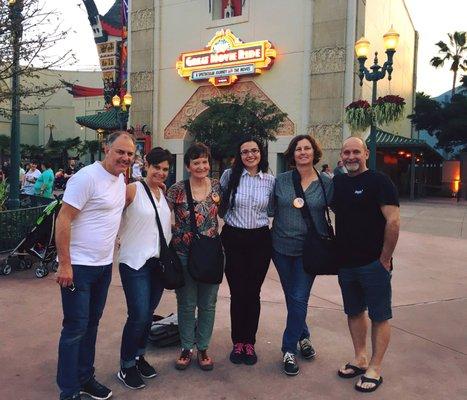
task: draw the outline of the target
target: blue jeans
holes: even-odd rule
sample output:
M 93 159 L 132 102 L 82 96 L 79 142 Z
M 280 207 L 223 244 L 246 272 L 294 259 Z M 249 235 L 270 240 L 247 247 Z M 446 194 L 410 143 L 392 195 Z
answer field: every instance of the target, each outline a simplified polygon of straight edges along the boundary
M 306 273 L 303 268 L 302 256 L 290 256 L 284 255 L 273 250 L 272 258 L 278 272 L 285 297 L 287 309 L 287 318 L 286 327 L 283 335 L 282 348 L 282 353 L 289 352 L 296 355 L 298 341 L 310 337 L 310 333 L 306 321 L 308 302 L 312 285 L 314 280 L 314 277 Z
M 137 356 L 144 355 L 151 326 L 153 313 L 160 301 L 164 288 L 162 283 L 151 266 L 146 263 L 140 270 L 135 270 L 126 265 L 120 262 L 119 269 L 122 283 L 126 299 L 128 311 L 128 317 L 123 332 L 121 346 L 121 367 L 128 368 L 135 366 Z
M 74 292 L 67 288 L 61 288 L 62 304 L 64 317 L 58 353 L 57 383 L 61 391 L 60 399 L 79 393 L 81 386 L 94 376 L 95 345 L 99 321 L 102 315 L 105 305 L 112 274 L 111 264 L 102 266 L 91 266 L 73 265 L 73 281 L 75 288 Z

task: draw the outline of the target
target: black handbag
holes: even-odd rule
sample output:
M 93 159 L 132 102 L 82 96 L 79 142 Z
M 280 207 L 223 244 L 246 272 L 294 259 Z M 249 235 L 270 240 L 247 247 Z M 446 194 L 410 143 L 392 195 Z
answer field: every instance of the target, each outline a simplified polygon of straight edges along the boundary
M 159 258 L 152 257 L 147 261 L 156 271 L 160 276 L 165 289 L 177 289 L 183 287 L 185 283 L 183 275 L 183 267 L 179 258 L 172 246 L 167 244 L 162 227 L 155 202 L 152 196 L 149 188 L 144 180 L 141 181 L 154 209 L 159 233 L 160 249 L 160 254 Z
M 201 283 L 214 284 L 219 284 L 222 282 L 224 269 L 224 255 L 220 236 L 212 237 L 207 236 L 200 233 L 197 227 L 193 199 L 189 180 L 185 180 L 184 182 L 190 215 L 191 230 L 194 235 L 190 247 L 188 261 L 188 271 L 194 280 Z
M 327 229 L 327 235 L 321 235 L 317 230 L 309 208 L 306 202 L 305 194 L 301 185 L 301 178 L 298 171 L 294 170 L 292 174 L 293 183 L 296 196 L 303 199 L 304 205 L 300 209 L 308 229 L 303 246 L 302 254 L 304 270 L 311 275 L 337 275 L 338 271 L 338 267 L 336 249 L 336 241 L 329 213 L 329 206 L 324 185 L 321 177 L 317 171 L 316 171 L 325 201 L 325 209 Z

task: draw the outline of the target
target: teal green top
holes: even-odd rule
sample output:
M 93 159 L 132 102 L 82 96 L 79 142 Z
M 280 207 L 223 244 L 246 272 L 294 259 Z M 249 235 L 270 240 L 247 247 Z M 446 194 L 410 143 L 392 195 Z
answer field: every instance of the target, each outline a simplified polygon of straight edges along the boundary
M 53 188 L 55 176 L 51 168 L 44 170 L 40 176 L 36 181 L 34 185 L 34 191 L 36 196 L 41 196 L 51 198 L 53 198 Z M 43 192 L 42 190 L 43 187 Z

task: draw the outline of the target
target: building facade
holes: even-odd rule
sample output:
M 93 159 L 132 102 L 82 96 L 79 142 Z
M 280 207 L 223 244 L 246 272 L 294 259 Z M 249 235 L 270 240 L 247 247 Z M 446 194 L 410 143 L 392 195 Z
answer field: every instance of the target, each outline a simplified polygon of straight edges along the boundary
M 352 134 L 343 120 L 344 107 L 356 99 L 371 99 L 371 87 L 366 83 L 360 88 L 357 61 L 354 54 L 354 42 L 364 35 L 371 41 L 371 51 L 380 51 L 380 64 L 385 62 L 383 35 L 391 26 L 402 35 L 395 56 L 393 77 L 390 83 L 386 80 L 379 82 L 379 95 L 398 94 L 406 99 L 406 115 L 411 113 L 414 100 L 416 56 L 416 34 L 403 0 L 185 0 L 132 0 L 130 9 L 129 50 L 130 91 L 133 97 L 130 120 L 132 125 L 145 123 L 153 134 L 153 143 L 167 148 L 177 155 L 176 169 L 178 180 L 183 176 L 183 152 L 192 140 L 183 127 L 190 117 L 194 119 L 206 109 L 202 101 L 213 96 L 232 93 L 242 97 L 248 93 L 265 102 L 272 102 L 288 116 L 277 136 L 278 140 L 269 144 L 269 162 L 273 172 L 281 172 L 285 167 L 282 155 L 294 134 L 310 133 L 318 139 L 325 151 L 322 161 L 335 166 L 342 140 Z M 256 62 L 264 55 L 251 53 L 252 63 L 238 62 L 246 53 L 231 54 L 238 48 L 253 50 L 262 41 L 271 42 L 274 55 L 267 69 L 261 70 Z M 382 128 L 407 138 L 412 136 L 410 121 L 403 117 L 398 123 Z M 222 42 L 213 41 L 218 32 L 228 30 L 243 42 L 223 49 Z M 219 57 L 203 58 L 203 51 L 227 55 L 236 60 L 226 64 L 218 63 Z M 227 66 L 238 72 L 236 82 L 224 86 Z M 194 67 L 189 78 L 181 76 L 182 61 L 187 69 Z M 215 85 L 202 76 L 211 76 Z M 368 67 L 374 59 L 369 56 Z M 188 58 L 182 55 L 195 52 Z M 199 67 L 206 63 L 206 69 Z

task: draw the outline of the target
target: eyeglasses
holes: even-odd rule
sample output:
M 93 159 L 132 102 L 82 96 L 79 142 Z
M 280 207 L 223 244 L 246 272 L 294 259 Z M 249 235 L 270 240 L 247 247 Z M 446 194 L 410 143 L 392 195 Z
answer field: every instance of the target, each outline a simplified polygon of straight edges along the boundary
M 245 156 L 251 153 L 253 155 L 257 155 L 260 151 L 259 149 L 255 148 L 256 149 L 246 150 L 247 149 L 240 151 L 240 154 L 243 156 Z

